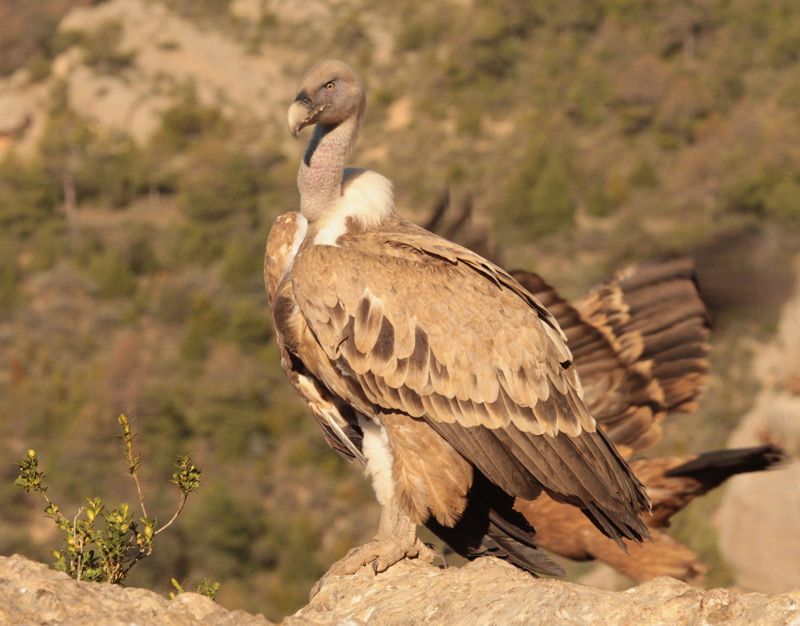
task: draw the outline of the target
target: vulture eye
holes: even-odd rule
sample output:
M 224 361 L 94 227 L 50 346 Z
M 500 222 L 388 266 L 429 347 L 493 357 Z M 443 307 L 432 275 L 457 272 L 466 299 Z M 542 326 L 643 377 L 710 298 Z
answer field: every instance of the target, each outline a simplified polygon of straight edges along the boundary
M 333 81 L 329 81 L 331 82 L 326 83 L 325 88 L 326 90 L 331 91 L 335 89 L 335 82 Z

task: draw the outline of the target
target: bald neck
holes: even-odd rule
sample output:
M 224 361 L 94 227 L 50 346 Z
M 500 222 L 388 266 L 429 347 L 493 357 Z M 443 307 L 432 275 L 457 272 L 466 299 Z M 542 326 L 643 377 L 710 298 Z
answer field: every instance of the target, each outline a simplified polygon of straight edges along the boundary
M 342 194 L 342 183 L 346 162 L 356 142 L 363 120 L 363 109 L 336 126 L 316 125 L 298 173 L 298 185 L 301 201 L 300 213 L 311 223 L 322 219 L 333 210 Z

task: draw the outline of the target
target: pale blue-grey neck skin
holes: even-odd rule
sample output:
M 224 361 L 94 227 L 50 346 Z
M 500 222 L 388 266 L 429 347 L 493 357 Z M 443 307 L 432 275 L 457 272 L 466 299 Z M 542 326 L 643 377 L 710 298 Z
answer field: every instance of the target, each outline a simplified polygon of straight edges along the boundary
M 334 208 L 342 194 L 342 179 L 347 160 L 352 149 L 356 142 L 363 118 L 363 110 L 334 126 L 316 124 L 298 173 L 298 187 L 300 194 L 300 212 L 311 223 L 322 218 Z

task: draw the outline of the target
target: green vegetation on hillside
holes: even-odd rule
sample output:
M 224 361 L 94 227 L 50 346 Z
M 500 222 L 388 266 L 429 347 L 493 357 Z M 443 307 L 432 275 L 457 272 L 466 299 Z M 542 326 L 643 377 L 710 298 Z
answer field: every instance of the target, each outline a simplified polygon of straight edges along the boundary
M 69 77 L 51 77 L 49 64 L 70 45 L 80 51 L 81 63 L 104 75 L 133 76 L 140 56 L 120 45 L 126 22 L 110 22 L 89 36 L 55 32 L 55 17 L 43 31 L 35 20 L 46 15 L 28 9 L 12 22 L 20 33 L 35 25 L 36 48 L 18 42 L 0 66 L 1 75 L 27 64 L 31 83 L 49 88 L 47 122 L 34 155 L 7 152 L 0 171 L 0 457 L 19 458 L 29 446 L 41 452 L 52 488 L 78 506 L 88 488 L 116 501 L 135 496 L 119 470 L 113 440 L 119 411 L 131 416 L 147 445 L 149 462 L 140 475 L 158 510 L 169 509 L 171 496 L 154 486 L 177 454 L 189 448 L 206 481 L 170 539 L 131 573 L 128 583 L 170 591 L 170 580 L 220 580 L 219 601 L 278 619 L 303 603 L 312 584 L 337 557 L 374 534 L 379 512 L 360 468 L 348 465 L 330 450 L 282 373 L 269 321 L 262 279 L 263 247 L 274 216 L 297 207 L 295 179 L 299 151 L 273 138 L 284 133 L 200 98 L 201 87 L 173 77 L 174 92 L 154 135 L 142 145 L 79 114 L 70 103 Z M 570 297 L 624 265 L 673 253 L 696 252 L 718 317 L 716 375 L 699 414 L 665 423 L 665 452 L 720 446 L 753 397 L 744 373 L 749 354 L 737 337 L 766 335 L 787 283 L 780 271 L 800 232 L 800 5 L 789 1 L 739 0 L 688 2 L 479 0 L 441 5 L 408 0 L 383 5 L 356 1 L 299 26 L 278 13 L 265 14 L 257 25 L 232 19 L 229 2 L 170 0 L 165 5 L 206 28 L 239 35 L 254 55 L 269 45 L 286 51 L 276 64 L 300 70 L 327 55 L 349 59 L 361 69 L 370 88 L 370 109 L 354 164 L 376 169 L 394 180 L 399 210 L 420 222 L 446 187 L 456 201 L 472 197 L 478 230 L 491 230 L 506 266 L 534 268 Z M 19 551 L 44 560 L 53 539 L 38 510 L 13 489 L 15 467 L 0 468 L 0 553 Z M 715 564 L 709 582 L 725 582 L 727 574 L 714 553 L 712 528 L 693 535 L 697 520 L 678 521 L 681 537 Z M 774 272 L 759 280 L 717 280 L 756 267 Z M 66 3 L 44 2 L 60 17 Z

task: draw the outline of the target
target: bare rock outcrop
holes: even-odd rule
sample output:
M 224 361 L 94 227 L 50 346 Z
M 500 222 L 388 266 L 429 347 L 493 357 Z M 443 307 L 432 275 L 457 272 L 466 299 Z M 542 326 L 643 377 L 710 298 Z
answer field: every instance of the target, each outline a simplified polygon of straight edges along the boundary
M 11 557 L 0 557 L 0 624 L 25 624 L 74 626 L 92 623 L 108 626 L 177 626 L 194 625 L 267 626 L 272 623 L 262 617 L 250 615 L 242 611 L 228 611 L 209 599 L 196 593 L 183 593 L 170 600 L 151 591 L 106 584 L 78 582 L 43 565 L 16 555 Z
M 62 19 L 58 30 L 91 41 L 111 25 L 118 27 L 117 51 L 128 56 L 125 66 L 109 72 L 89 64 L 80 44 L 72 45 L 53 60 L 51 76 L 31 82 L 26 67 L 0 80 L 0 137 L 15 134 L 14 141 L 0 144 L 0 156 L 12 146 L 18 154 L 29 155 L 33 153 L 44 131 L 53 85 L 64 82 L 70 109 L 107 131 L 127 134 L 140 144 L 146 143 L 159 124 L 165 110 L 175 103 L 186 86 L 193 85 L 201 103 L 216 107 L 237 119 L 254 119 L 260 122 L 263 133 L 272 128 L 283 130 L 282 103 L 289 98 L 294 80 L 281 71 L 285 55 L 281 49 L 266 42 L 261 44 L 259 54 L 252 54 L 246 44 L 217 31 L 201 28 L 162 5 L 144 0 L 112 0 L 90 6 L 77 6 Z
M 723 589 L 703 590 L 669 578 L 660 578 L 622 592 L 610 592 L 556 580 L 537 579 L 500 560 L 485 557 L 463 567 L 445 570 L 405 560 L 376 577 L 368 567 L 353 576 L 330 579 L 308 605 L 283 621 L 284 626 L 345 625 L 377 624 L 394 626 L 432 624 L 487 625 L 491 624 L 606 625 L 668 624 L 673 625 L 786 625 L 800 623 L 800 590 L 781 595 L 743 594 Z M 0 557 L 0 623 L 73 625 L 91 623 L 110 625 L 269 625 L 266 619 L 239 611 L 228 611 L 198 594 L 186 593 L 169 600 L 150 591 L 100 584 L 80 583 L 21 556 Z
M 10 135 L 22 131 L 30 122 L 29 114 L 24 100 L 14 94 L 0 94 L 0 136 L 5 135 Z
M 761 475 L 751 474 L 742 476 L 731 482 L 717 514 L 720 550 L 732 569 L 737 587 L 756 591 L 776 593 L 800 587 L 800 464 L 795 461 L 781 469 Z M 755 376 L 763 385 L 752 410 L 744 418 L 729 440 L 730 447 L 755 445 L 768 441 L 777 443 L 796 459 L 800 453 L 800 283 L 796 294 L 783 308 L 776 337 L 772 343 L 757 350 L 753 368 Z M 800 277 L 800 262 L 795 273 Z

